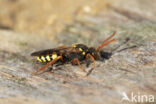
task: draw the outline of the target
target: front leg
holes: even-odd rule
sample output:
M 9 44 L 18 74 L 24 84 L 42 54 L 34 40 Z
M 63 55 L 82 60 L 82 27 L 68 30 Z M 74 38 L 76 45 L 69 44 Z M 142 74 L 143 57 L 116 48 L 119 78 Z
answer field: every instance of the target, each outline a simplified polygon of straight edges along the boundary
M 93 66 L 93 70 L 96 66 L 96 63 L 94 57 L 90 54 L 89 53 L 86 55 L 86 59 L 88 59 L 89 56 L 90 58 L 94 64 Z
M 96 66 L 96 63 L 94 58 L 91 54 L 87 54 L 86 57 L 86 59 L 90 58 L 94 64 L 93 67 L 94 68 L 92 68 L 87 72 L 86 76 L 88 76 L 93 70 Z

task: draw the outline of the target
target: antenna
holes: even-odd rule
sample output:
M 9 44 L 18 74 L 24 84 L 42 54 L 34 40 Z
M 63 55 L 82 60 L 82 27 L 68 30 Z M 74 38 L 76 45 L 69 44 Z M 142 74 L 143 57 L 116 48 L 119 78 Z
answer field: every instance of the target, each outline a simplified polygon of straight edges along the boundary
M 116 34 L 116 30 L 113 34 L 103 41 L 101 45 L 97 48 L 97 52 L 98 52 L 105 46 L 115 41 L 117 39 L 115 38 L 111 40 L 110 39 Z M 109 40 L 110 40 L 110 41 L 109 42 Z

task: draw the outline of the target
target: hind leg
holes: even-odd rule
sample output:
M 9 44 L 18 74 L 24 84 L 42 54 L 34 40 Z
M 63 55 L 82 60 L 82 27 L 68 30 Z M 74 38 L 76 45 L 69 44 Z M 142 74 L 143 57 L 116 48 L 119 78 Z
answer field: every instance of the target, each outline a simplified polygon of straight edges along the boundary
M 60 56 L 56 58 L 45 65 L 32 74 L 33 75 L 35 75 L 42 71 L 44 71 L 48 66 L 52 65 L 57 61 L 60 59 L 62 59 L 62 56 Z

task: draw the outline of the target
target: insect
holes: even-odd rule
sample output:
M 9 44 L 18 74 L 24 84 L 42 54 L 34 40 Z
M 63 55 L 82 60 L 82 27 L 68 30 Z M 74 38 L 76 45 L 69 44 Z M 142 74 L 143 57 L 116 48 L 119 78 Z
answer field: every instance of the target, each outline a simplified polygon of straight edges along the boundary
M 37 61 L 41 62 L 42 63 L 48 63 L 42 67 L 35 72 L 34 71 L 33 75 L 37 74 L 42 71 L 43 71 L 48 67 L 51 65 L 58 63 L 65 63 L 70 62 L 74 65 L 75 64 L 77 64 L 83 72 L 86 72 L 83 68 L 80 62 L 83 61 L 88 60 L 90 57 L 90 59 L 93 63 L 93 70 L 96 66 L 96 64 L 95 60 L 99 60 L 100 58 L 100 50 L 105 46 L 111 43 L 116 40 L 116 38 L 112 39 L 112 38 L 116 33 L 115 31 L 113 34 L 106 39 L 100 44 L 98 48 L 90 47 L 87 46 L 83 44 L 75 44 L 71 46 L 68 47 L 64 46 L 59 46 L 61 47 L 51 49 L 43 50 L 35 52 L 32 53 L 31 56 L 36 56 Z

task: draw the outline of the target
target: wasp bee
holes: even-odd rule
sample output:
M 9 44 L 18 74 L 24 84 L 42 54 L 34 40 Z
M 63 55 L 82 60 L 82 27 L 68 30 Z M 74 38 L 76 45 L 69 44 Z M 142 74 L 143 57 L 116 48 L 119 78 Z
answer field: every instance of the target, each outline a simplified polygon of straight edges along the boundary
M 96 64 L 95 60 L 99 60 L 100 58 L 100 50 L 105 46 L 116 40 L 116 38 L 112 39 L 112 38 L 116 33 L 115 31 L 113 34 L 103 41 L 99 47 L 98 48 L 90 47 L 87 46 L 83 44 L 75 44 L 71 46 L 68 47 L 64 46 L 59 46 L 61 47 L 51 49 L 43 50 L 35 52 L 32 53 L 31 56 L 36 56 L 37 61 L 41 62 L 42 63 L 48 63 L 42 67 L 32 74 L 37 74 L 42 71 L 46 69 L 47 67 L 56 63 L 60 63 L 58 62 L 64 63 L 71 62 L 73 64 L 77 64 L 83 72 L 86 72 L 81 65 L 81 63 L 79 62 L 87 60 L 90 58 L 93 63 L 93 70 L 96 66 Z

